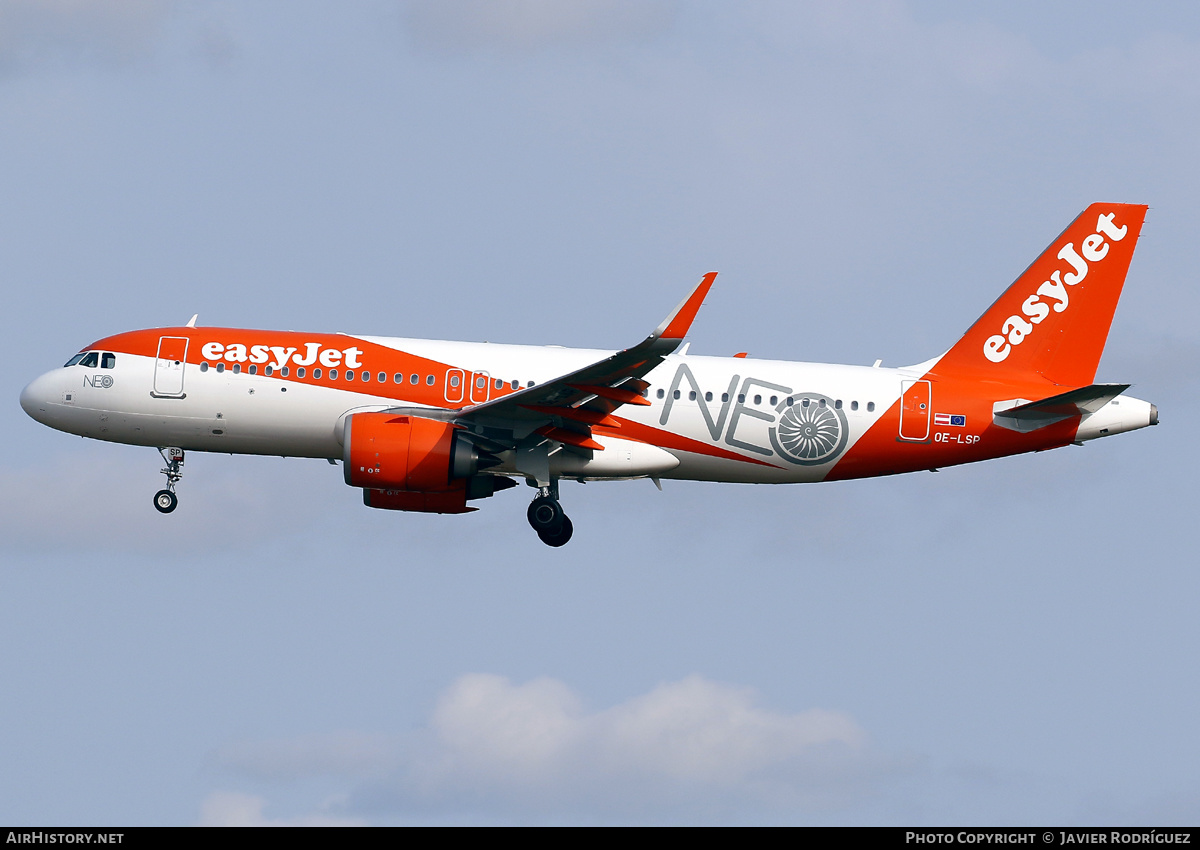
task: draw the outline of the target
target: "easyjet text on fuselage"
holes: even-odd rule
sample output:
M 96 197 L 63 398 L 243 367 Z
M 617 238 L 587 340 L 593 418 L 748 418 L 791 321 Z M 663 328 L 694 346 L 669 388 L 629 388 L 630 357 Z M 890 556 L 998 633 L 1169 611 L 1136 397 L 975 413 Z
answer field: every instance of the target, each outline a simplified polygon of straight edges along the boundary
M 274 368 L 282 368 L 290 364 L 297 366 L 309 366 L 317 364 L 326 368 L 344 367 L 350 369 L 358 368 L 363 365 L 360 359 L 364 349 L 352 346 L 342 349 L 324 346 L 316 342 L 304 343 L 302 347 L 290 346 L 272 346 L 257 344 L 248 345 L 240 343 L 226 344 L 210 341 L 202 346 L 202 354 L 206 360 L 222 360 L 233 363 L 271 364 Z

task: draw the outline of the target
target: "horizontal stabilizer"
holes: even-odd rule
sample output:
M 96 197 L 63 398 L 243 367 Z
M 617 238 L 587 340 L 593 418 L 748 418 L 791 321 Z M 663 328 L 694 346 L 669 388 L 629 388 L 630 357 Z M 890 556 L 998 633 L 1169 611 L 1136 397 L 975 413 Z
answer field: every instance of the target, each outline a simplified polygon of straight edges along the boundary
M 1020 399 L 998 402 L 993 406 L 993 420 L 996 425 L 1010 430 L 1026 433 L 1074 416 L 1087 416 L 1099 410 L 1131 386 L 1127 384 L 1094 384 L 1035 401 Z

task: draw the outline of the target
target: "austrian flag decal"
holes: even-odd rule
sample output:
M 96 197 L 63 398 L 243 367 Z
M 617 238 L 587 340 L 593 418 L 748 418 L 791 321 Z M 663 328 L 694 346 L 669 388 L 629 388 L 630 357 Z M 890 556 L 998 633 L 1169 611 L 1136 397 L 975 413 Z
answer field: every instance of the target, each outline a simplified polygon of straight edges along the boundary
M 966 427 L 966 419 L 965 415 L 948 414 L 940 413 L 934 413 L 934 422 L 935 426 L 945 426 Z

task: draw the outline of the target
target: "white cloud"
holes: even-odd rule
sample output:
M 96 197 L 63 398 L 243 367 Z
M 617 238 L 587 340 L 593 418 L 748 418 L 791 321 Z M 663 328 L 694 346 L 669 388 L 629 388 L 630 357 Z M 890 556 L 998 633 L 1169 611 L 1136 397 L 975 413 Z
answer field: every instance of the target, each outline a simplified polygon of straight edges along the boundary
M 902 761 L 876 753 L 862 728 L 845 713 L 819 708 L 788 714 L 763 707 L 752 689 L 715 682 L 697 675 L 667 683 L 605 710 L 589 711 L 575 692 L 558 679 L 539 678 L 520 685 L 495 674 L 462 675 L 440 697 L 425 727 L 410 738 L 347 732 L 226 745 L 216 755 L 220 765 L 250 779 L 294 783 L 320 776 L 357 782 L 357 790 L 337 802 L 337 811 L 415 817 L 451 813 L 455 818 L 553 819 L 666 822 L 675 819 L 722 822 L 766 813 L 787 817 L 839 809 L 868 800 L 882 781 L 909 768 Z M 248 823 L 263 820 L 261 799 L 242 795 L 213 795 L 206 803 L 206 820 Z
M 870 750 L 865 732 L 846 714 L 819 709 L 786 715 L 760 706 L 753 691 L 693 676 L 658 686 L 648 693 L 605 710 L 588 712 L 577 695 L 560 681 L 544 678 L 518 685 L 496 675 L 472 674 L 459 678 L 436 704 L 423 745 L 414 749 L 393 781 L 366 789 L 357 797 L 362 805 L 411 811 L 435 809 L 500 811 L 508 815 L 565 815 L 623 819 L 677 815 L 699 819 L 761 809 L 792 812 L 840 807 L 869 793 L 877 778 L 895 768 Z
M 666 31 L 674 20 L 677 5 L 675 0 L 410 0 L 404 4 L 406 24 L 415 42 L 421 45 L 454 50 L 529 50 L 557 44 L 587 44 L 648 39 Z
M 213 827 L 228 826 L 232 827 L 339 826 L 366 826 L 366 822 L 360 819 L 323 814 L 308 815 L 289 818 L 268 818 L 264 813 L 266 802 L 263 798 L 235 792 L 215 791 L 207 796 L 201 805 L 201 814 L 197 825 Z
M 582 757 L 608 773 L 632 772 L 717 783 L 735 783 L 766 767 L 798 757 L 817 745 L 836 743 L 858 750 L 865 743 L 865 735 L 847 716 L 817 709 L 795 715 L 778 715 L 755 706 L 752 691 L 715 683 L 697 676 L 659 686 L 649 693 L 602 712 L 587 714 L 576 697 L 562 682 L 543 678 L 518 686 L 499 676 L 478 674 L 462 676 L 440 700 L 431 725 L 443 747 L 441 769 L 482 777 L 510 778 L 514 772 L 537 781 L 560 781 L 575 768 Z

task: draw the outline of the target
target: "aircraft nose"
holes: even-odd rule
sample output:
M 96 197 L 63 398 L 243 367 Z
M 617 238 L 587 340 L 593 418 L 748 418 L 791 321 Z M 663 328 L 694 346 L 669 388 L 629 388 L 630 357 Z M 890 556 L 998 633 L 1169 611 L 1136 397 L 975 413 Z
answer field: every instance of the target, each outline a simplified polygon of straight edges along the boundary
M 37 378 L 24 387 L 20 395 L 20 404 L 24 411 L 32 418 L 45 424 L 55 389 L 53 376 L 48 373 Z

